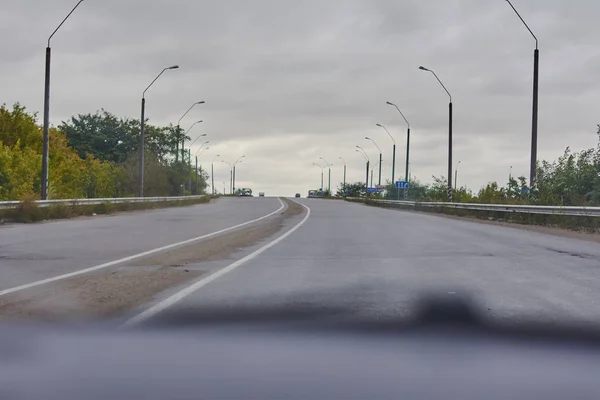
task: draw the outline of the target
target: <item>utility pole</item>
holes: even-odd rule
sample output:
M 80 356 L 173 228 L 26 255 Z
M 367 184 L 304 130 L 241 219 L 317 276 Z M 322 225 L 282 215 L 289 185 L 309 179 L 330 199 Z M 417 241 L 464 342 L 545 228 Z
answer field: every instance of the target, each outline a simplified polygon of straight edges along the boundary
M 232 177 L 233 192 L 235 193 L 236 189 L 235 184 L 236 171 L 236 167 L 234 164 L 233 168 Z
M 195 158 L 196 163 L 195 170 L 195 185 L 196 189 L 195 194 L 197 195 L 199 194 L 198 179 L 198 158 L 196 155 Z
M 368 194 L 369 182 L 369 171 L 370 161 L 367 161 L 366 166 L 366 189 L 365 189 L 367 194 Z
M 42 157 L 41 184 L 40 190 L 41 200 L 47 200 L 48 192 L 49 168 L 49 119 L 50 97 L 50 81 L 51 75 L 50 71 L 51 65 L 51 50 L 50 43 L 52 38 L 65 22 L 77 8 L 81 4 L 83 0 L 80 0 L 49 37 L 47 42 L 47 46 L 45 56 L 45 76 L 44 99 L 43 132 Z

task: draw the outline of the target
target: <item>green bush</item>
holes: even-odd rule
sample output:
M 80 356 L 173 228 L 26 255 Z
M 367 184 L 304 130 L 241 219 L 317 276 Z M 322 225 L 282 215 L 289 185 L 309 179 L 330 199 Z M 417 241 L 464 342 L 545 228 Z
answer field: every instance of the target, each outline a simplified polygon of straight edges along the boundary
M 73 208 L 64 204 L 59 203 L 50 205 L 47 209 L 46 216 L 47 214 L 47 219 L 62 219 L 69 218 L 73 216 Z
M 99 204 L 94 205 L 93 210 L 94 213 L 99 214 L 110 214 L 113 210 L 113 204 L 108 202 L 104 202 Z
M 14 215 L 14 219 L 18 222 L 28 223 L 40 221 L 44 219 L 44 212 L 38 206 L 35 202 L 35 200 L 32 196 L 28 196 L 28 197 L 21 201 L 15 210 Z

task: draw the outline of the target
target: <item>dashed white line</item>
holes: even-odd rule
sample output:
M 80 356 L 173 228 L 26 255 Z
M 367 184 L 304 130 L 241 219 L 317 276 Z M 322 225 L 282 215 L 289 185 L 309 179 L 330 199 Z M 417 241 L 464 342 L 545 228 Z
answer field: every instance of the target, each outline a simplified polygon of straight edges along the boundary
M 262 217 L 214 232 L 190 239 L 161 247 L 109 262 L 69 273 L 41 280 L 0 291 L 0 296 L 6 295 L 45 284 L 70 278 L 76 276 L 88 273 L 130 261 L 146 256 L 187 244 L 212 237 L 241 227 L 260 221 L 278 213 L 286 206 L 284 204 L 279 197 L 278 199 L 281 205 L 279 209 Z
M 311 212 L 309 207 L 303 204 L 299 203 L 307 210 L 305 217 L 296 225 L 288 231 L 245 257 L 229 265 L 207 277 L 201 279 L 189 286 L 176 293 L 139 314 L 126 321 L 121 327 L 126 328 L 139 324 L 151 318 L 171 306 L 180 301 L 195 291 L 207 285 L 222 276 L 234 270 L 250 260 L 251 260 L 270 248 L 277 244 L 289 236 L 304 224 L 308 219 Z

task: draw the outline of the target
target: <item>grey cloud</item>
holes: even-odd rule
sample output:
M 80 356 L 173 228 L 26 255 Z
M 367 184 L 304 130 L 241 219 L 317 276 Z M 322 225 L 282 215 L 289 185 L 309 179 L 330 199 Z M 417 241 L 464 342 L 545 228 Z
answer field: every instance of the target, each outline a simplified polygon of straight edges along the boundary
M 141 92 L 161 69 L 176 62 L 182 69 L 168 73 L 148 92 L 148 117 L 156 124 L 174 123 L 194 100 L 207 100 L 207 104 L 195 109 L 183 123 L 199 119 L 206 121 L 194 134 L 209 133 L 211 148 L 202 158 L 211 159 L 217 152 L 230 159 L 247 153 L 239 178 L 246 185 L 285 195 L 313 188 L 321 172 L 311 166 L 321 155 L 335 164 L 335 187 L 342 177 L 338 156 L 347 158 L 349 180 L 364 180 L 364 159 L 353 150 L 356 144 L 366 145 L 363 136 L 372 134 L 384 151 L 383 171 L 387 180 L 391 172 L 391 140 L 375 123 L 385 124 L 398 142 L 397 171 L 404 172 L 405 124 L 396 111 L 384 103 L 391 100 L 400 106 L 412 124 L 412 172 L 426 181 L 433 175 L 446 175 L 448 98 L 432 76 L 416 69 L 420 64 L 434 69 L 453 94 L 455 105 L 455 160 L 461 160 L 460 180 L 475 189 L 491 180 L 505 180 L 509 164 L 526 176 L 529 160 L 533 40 L 504 1 L 457 0 L 417 1 L 282 1 L 86 0 L 53 40 L 51 121 L 55 124 L 73 115 L 104 108 L 121 116 L 138 117 Z M 600 2 L 589 0 L 565 3 L 558 0 L 513 1 L 540 38 L 541 57 L 540 102 L 540 157 L 555 159 L 568 144 L 575 149 L 594 146 L 600 91 L 595 79 L 600 61 L 598 14 Z M 0 17 L 0 36 L 12 39 L 1 42 L 0 74 L 1 102 L 19 101 L 33 110 L 41 110 L 45 39 L 76 1 L 69 0 L 7 2 Z M 228 177 L 225 164 L 219 163 L 219 176 Z

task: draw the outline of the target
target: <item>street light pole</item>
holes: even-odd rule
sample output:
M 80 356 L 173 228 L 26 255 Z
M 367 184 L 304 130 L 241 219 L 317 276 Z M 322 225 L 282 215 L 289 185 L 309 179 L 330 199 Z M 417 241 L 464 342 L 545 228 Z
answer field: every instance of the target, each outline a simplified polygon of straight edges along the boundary
M 48 192 L 49 162 L 49 117 L 50 95 L 50 80 L 51 76 L 50 72 L 51 64 L 51 51 L 50 42 L 52 38 L 65 22 L 83 1 L 84 0 L 80 0 L 48 38 L 45 59 L 45 75 L 44 98 L 43 132 L 42 164 L 41 179 L 41 186 L 40 190 L 41 200 L 47 200 Z
M 196 170 L 195 177 L 195 181 L 196 195 L 200 194 L 199 193 L 198 176 L 198 160 L 199 156 L 201 156 L 203 152 L 210 149 L 208 147 L 204 149 L 200 148 L 195 154 L 196 167 L 195 172 Z
M 191 191 L 192 193 L 190 172 L 191 168 L 191 146 L 201 137 L 207 136 L 205 135 L 207 134 L 203 134 L 199 136 L 190 144 L 190 148 L 188 150 L 188 168 L 189 166 L 188 175 L 188 188 L 190 192 L 191 194 Z M 199 154 L 198 153 L 204 146 L 206 144 L 210 143 L 210 141 L 205 141 L 200 147 L 195 154 Z M 191 126 L 186 133 L 187 136 L 187 134 L 195 124 L 203 121 L 198 121 L 193 125 Z M 183 156 L 182 154 L 182 162 L 185 162 Z M 181 151 L 184 151 L 183 147 Z
M 236 164 L 241 163 L 243 158 L 245 158 L 245 155 L 243 155 L 237 159 L 233 164 L 233 177 L 232 182 L 233 186 L 233 190 L 235 193 L 235 174 L 236 170 L 235 168 Z
M 406 118 L 402 112 L 397 105 L 391 102 L 387 102 L 388 105 L 394 106 L 403 118 L 405 121 L 407 125 L 407 136 L 406 155 L 405 178 L 405 182 L 409 182 L 410 149 L 410 136 L 411 130 L 409 121 Z
M 230 166 L 230 194 L 233 194 L 233 189 L 232 191 L 233 185 L 233 165 L 223 160 L 220 161 Z
M 536 45 L 534 52 L 533 94 L 532 115 L 531 155 L 530 160 L 530 188 L 534 188 L 536 179 L 537 157 L 537 142 L 538 120 L 538 104 L 539 82 L 539 41 L 535 35 L 510 1 L 506 0 L 507 2 L 533 37 L 535 41 Z
M 183 118 L 188 114 L 195 105 L 203 104 L 206 102 L 204 101 L 200 101 L 195 103 L 194 103 L 182 116 L 178 121 L 177 126 L 177 135 L 181 135 L 180 127 L 180 123 Z M 178 161 L 179 149 L 179 140 L 177 141 L 176 158 L 176 162 Z M 185 138 L 183 138 L 182 141 L 182 150 L 183 148 Z
M 366 137 L 364 138 L 371 141 L 372 141 L 379 151 L 379 156 L 380 154 L 379 161 L 379 172 L 378 185 L 381 186 L 381 177 L 382 159 L 382 152 L 380 148 L 372 138 Z M 370 180 L 373 181 L 373 179 Z
M 369 182 L 369 170 L 370 160 L 368 156 L 364 150 L 361 146 L 357 145 L 356 147 L 358 148 L 356 151 L 362 154 L 366 161 L 366 179 L 365 194 L 368 194 Z
M 393 141 L 393 154 L 392 159 L 393 157 L 392 168 L 392 175 L 391 179 L 392 183 L 395 182 L 395 172 L 396 152 L 396 142 L 386 127 L 381 124 L 376 124 L 376 126 L 378 126 L 384 129 Z
M 211 182 L 212 194 L 214 195 L 216 191 L 214 184 L 214 163 L 217 158 L 221 156 L 220 155 L 216 155 L 213 159 L 211 163 Z
M 194 126 L 198 124 L 203 122 L 203 120 L 201 120 L 194 122 L 186 131 L 182 138 L 181 146 L 182 145 L 181 149 L 182 155 L 182 162 L 184 162 L 185 156 L 184 158 L 185 153 L 184 142 L 185 142 L 185 138 L 190 131 L 191 131 Z M 205 137 L 206 135 L 207 134 L 202 134 L 194 140 L 190 146 L 190 148 L 192 144 L 200 137 Z
M 322 160 L 323 160 L 328 168 L 328 189 L 330 196 L 331 194 L 331 167 L 334 165 L 329 163 L 322 157 L 319 158 Z
M 160 77 L 165 71 L 179 68 L 178 64 L 170 67 L 163 69 L 144 91 L 143 94 L 141 104 L 141 116 L 140 139 L 139 174 L 139 189 L 138 196 L 143 198 L 144 194 L 144 165 L 145 129 L 145 94 L 148 90 Z
M 341 160 L 342 160 L 344 169 L 343 170 L 343 192 L 345 198 L 346 196 L 346 190 L 347 192 L 346 183 L 346 172 L 347 168 L 345 160 L 341 157 L 338 158 Z
M 315 163 L 312 164 L 315 166 L 319 166 L 317 167 L 321 168 L 321 181 L 320 190 L 323 190 L 323 183 L 324 171 L 324 167 L 319 164 Z
M 456 191 L 457 187 L 457 177 L 458 169 L 458 165 L 461 164 L 461 161 L 458 161 L 456 165 L 455 171 L 454 184 L 454 191 Z
M 450 98 L 449 105 L 449 134 L 448 141 L 449 139 L 448 154 L 448 192 L 448 200 L 452 202 L 452 162 L 453 124 L 453 106 L 452 97 L 450 93 L 446 88 L 435 72 L 420 65 L 419 69 L 424 71 L 431 72 L 435 77 L 446 92 Z

